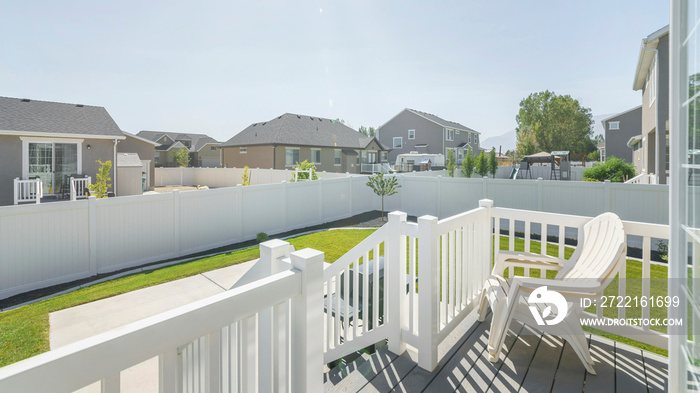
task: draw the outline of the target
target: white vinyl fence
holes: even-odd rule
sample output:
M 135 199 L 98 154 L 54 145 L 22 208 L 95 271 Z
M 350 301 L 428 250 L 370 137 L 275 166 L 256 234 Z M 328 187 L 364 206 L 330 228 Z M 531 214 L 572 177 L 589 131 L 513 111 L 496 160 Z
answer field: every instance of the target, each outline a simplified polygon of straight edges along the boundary
M 342 178 L 292 183 L 278 183 L 246 187 L 235 187 L 183 192 L 0 207 L 0 299 L 28 291 L 92 276 L 173 258 L 253 239 L 260 231 L 272 235 L 349 217 L 381 208 L 381 199 L 366 186 L 367 176 L 350 176 Z M 461 179 L 399 175 L 400 189 L 397 195 L 385 198 L 385 211 L 402 210 L 413 216 L 431 215 L 443 218 L 477 208 L 479 199 L 488 198 L 501 207 L 587 216 L 595 216 L 606 211 L 615 212 L 624 220 L 663 224 L 668 223 L 668 187 L 663 185 L 488 179 Z
M 242 184 L 242 180 L 243 168 L 155 168 L 155 186 L 192 185 L 196 185 L 207 186 L 211 188 L 231 187 Z M 256 185 L 280 183 L 284 181 L 288 182 L 292 179 L 294 171 L 290 170 L 262 169 L 258 168 L 249 168 L 250 184 Z M 352 176 L 346 173 L 337 173 L 320 171 L 316 174 L 321 178 L 325 179 L 344 178 Z

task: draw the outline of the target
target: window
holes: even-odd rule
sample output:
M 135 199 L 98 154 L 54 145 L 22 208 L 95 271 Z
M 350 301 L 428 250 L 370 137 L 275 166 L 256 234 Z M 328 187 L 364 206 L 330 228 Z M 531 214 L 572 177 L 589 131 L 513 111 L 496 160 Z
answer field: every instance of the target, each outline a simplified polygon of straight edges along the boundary
M 403 142 L 403 138 L 401 137 L 394 137 L 393 140 L 393 148 L 402 148 Z
M 321 150 L 319 149 L 311 149 L 311 161 L 316 164 L 320 164 L 321 162 Z
M 239 150 L 239 154 L 246 154 L 247 152 L 247 148 L 245 147 L 240 147 Z
M 458 158 L 459 160 L 463 160 L 464 156 L 464 151 L 463 149 L 459 149 L 458 152 Z
M 297 165 L 295 164 L 299 162 L 299 149 L 297 148 L 286 148 L 285 151 L 286 156 L 285 165 L 288 166 L 292 166 Z
M 608 125 L 609 125 L 608 129 L 611 130 L 619 130 L 619 126 L 620 122 L 618 121 L 614 121 L 616 122 L 609 122 Z
M 340 166 L 341 164 L 341 150 L 337 149 L 335 149 L 334 152 L 334 165 L 336 166 Z
M 380 154 L 380 161 L 383 162 L 388 162 L 388 153 L 386 151 L 382 151 Z
M 408 139 L 411 140 L 415 139 L 415 129 L 412 129 L 408 130 Z
M 478 143 L 478 135 L 474 135 L 474 143 L 478 145 L 479 141 Z
M 453 141 L 454 139 L 454 130 L 450 129 L 445 129 L 445 139 L 448 141 Z
M 155 152 L 155 156 L 154 159 L 156 164 L 158 164 L 160 160 L 160 152 Z
M 468 143 L 472 143 L 472 135 L 470 132 L 468 135 Z
M 212 151 L 214 151 L 218 148 L 215 146 L 211 146 L 210 149 Z

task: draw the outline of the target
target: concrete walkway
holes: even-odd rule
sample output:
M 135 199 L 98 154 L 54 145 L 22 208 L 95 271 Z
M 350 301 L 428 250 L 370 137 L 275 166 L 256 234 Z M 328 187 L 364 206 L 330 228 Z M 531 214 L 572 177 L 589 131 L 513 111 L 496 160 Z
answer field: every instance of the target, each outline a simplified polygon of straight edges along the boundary
M 52 350 L 75 342 L 187 304 L 225 291 L 241 278 L 258 259 L 251 261 L 139 290 L 55 312 L 50 314 L 50 346 Z M 122 372 L 121 377 L 121 391 L 136 392 L 158 392 L 158 358 L 153 358 Z M 100 392 L 100 382 L 79 390 L 80 393 Z

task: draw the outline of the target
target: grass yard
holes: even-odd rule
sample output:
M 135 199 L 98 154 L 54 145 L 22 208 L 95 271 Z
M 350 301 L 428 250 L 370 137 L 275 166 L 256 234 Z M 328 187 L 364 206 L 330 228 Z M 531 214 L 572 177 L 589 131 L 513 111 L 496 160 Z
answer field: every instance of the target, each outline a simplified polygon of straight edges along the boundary
M 259 258 L 259 248 L 256 246 L 240 250 L 203 258 L 180 264 L 151 271 L 138 273 L 98 284 L 5 312 L 0 314 L 0 367 L 31 357 L 49 350 L 49 313 L 117 295 L 210 271 L 254 259 Z M 309 246 L 326 253 L 325 261 L 333 262 L 377 229 L 360 229 L 356 230 L 338 230 L 319 232 L 287 240 L 298 250 Z

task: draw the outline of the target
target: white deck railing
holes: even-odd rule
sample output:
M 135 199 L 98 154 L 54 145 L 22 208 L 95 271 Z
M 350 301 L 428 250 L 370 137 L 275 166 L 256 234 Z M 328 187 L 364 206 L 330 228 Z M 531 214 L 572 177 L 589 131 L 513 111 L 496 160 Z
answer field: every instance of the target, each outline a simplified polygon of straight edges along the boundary
M 119 372 L 154 356 L 160 357 L 160 382 L 163 391 L 182 392 L 210 391 L 209 387 L 216 386 L 224 391 L 320 391 L 322 387 L 322 365 L 383 340 L 388 340 L 389 350 L 400 354 L 408 344 L 418 351 L 418 366 L 431 371 L 438 365 L 438 346 L 476 306 L 483 283 L 500 251 L 502 240 L 508 250 L 535 252 L 545 254 L 549 251 L 563 258 L 567 253 L 567 228 L 576 229 L 578 237 L 589 217 L 557 214 L 494 207 L 491 200 L 481 200 L 478 208 L 443 220 L 430 216 L 419 217 L 417 223 L 406 222 L 406 213 L 390 212 L 388 224 L 379 229 L 322 272 L 323 253 L 308 249 L 291 253 L 289 244 L 276 240 L 261 244 L 261 259 L 254 267 L 264 278 L 201 301 L 0 369 L 0 391 L 73 391 L 100 379 L 105 392 L 119 392 Z M 651 239 L 667 239 L 668 226 L 623 221 L 627 235 L 642 237 L 642 297 L 651 295 Z M 645 328 L 600 326 L 603 330 L 661 347 L 667 347 L 667 335 Z M 628 295 L 623 267 L 618 284 L 618 295 Z M 64 369 L 80 368 L 81 372 L 65 376 Z M 539 243 L 532 243 L 533 234 L 540 235 Z M 649 317 L 649 308 L 641 311 L 642 317 Z M 626 310 L 620 309 L 616 317 L 623 318 Z
M 70 177 L 70 199 L 73 201 L 79 198 L 87 198 L 85 191 L 91 183 L 91 178 L 92 177 L 88 176 L 84 178 L 76 178 Z
M 387 173 L 391 171 L 391 167 L 386 163 L 361 163 L 361 173 Z
M 14 178 L 14 204 L 16 205 L 23 202 L 34 202 L 38 204 L 40 203 L 43 196 L 43 185 L 41 179 L 21 180 L 18 178 Z
M 652 174 L 642 173 L 626 181 L 625 184 L 656 184 L 656 176 Z

